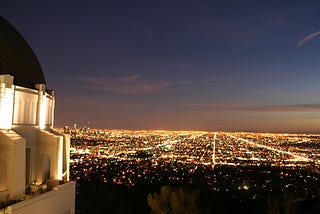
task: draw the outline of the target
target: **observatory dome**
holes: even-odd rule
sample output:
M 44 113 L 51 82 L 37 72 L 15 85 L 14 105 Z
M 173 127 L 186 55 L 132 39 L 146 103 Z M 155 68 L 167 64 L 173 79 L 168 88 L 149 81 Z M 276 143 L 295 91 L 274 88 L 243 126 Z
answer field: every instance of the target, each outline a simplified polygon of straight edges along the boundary
M 27 42 L 23 37 L 10 23 L 0 16 L 0 75 L 7 74 L 11 74 L 14 78 L 14 85 L 35 89 L 35 84 L 45 84 L 45 78 L 38 60 L 32 49 Z

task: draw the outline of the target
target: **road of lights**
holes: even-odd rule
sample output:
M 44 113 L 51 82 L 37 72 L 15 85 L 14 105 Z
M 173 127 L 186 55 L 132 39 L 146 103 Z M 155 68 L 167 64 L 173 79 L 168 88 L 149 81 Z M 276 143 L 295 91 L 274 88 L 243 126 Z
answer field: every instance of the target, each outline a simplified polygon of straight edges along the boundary
M 250 140 L 239 137 L 237 137 L 229 133 L 227 133 L 228 136 L 234 139 L 240 140 L 248 144 L 262 148 L 268 149 L 268 150 L 280 153 L 289 155 L 295 158 L 293 159 L 288 159 L 288 161 L 301 161 L 305 162 L 314 161 L 306 157 L 293 152 L 287 151 L 270 146 L 251 141 Z

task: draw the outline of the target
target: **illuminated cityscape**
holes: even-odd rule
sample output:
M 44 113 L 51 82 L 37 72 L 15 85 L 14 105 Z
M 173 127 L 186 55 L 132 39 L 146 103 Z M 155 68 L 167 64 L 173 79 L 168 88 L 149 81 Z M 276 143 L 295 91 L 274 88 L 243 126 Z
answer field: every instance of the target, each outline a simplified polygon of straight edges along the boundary
M 299 214 L 320 213 L 320 102 L 319 97 L 320 83 L 319 37 L 320 1 L 255 1 L 251 0 L 233 1 L 152 1 L 148 0 L 136 1 L 14 1 L 4 0 L 0 8 L 0 214 L 77 214 L 112 213 L 192 214 L 225 213 Z
M 71 178 L 79 183 L 89 182 L 122 185 L 132 189 L 152 184 L 157 185 L 183 185 L 204 186 L 213 192 L 229 193 L 240 200 L 264 201 L 272 194 L 280 195 L 289 192 L 295 195 L 296 199 L 301 201 L 320 200 L 320 189 L 319 185 L 320 173 L 320 135 L 314 134 L 277 134 L 265 133 L 227 132 L 181 131 L 142 130 L 138 131 L 122 130 L 92 130 L 88 128 L 74 129 L 66 128 L 60 131 L 71 135 Z

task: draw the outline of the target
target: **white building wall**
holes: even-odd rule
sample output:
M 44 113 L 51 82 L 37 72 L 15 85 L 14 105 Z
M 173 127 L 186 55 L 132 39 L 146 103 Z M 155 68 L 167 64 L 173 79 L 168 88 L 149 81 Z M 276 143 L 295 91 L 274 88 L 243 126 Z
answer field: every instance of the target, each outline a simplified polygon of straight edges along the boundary
M 12 123 L 15 125 L 37 125 L 41 129 L 48 128 L 52 128 L 53 122 L 54 98 L 49 94 L 43 91 L 39 91 L 22 87 L 15 86 L 14 95 L 14 100 L 13 107 L 14 105 L 13 114 L 13 119 Z
M 34 197 L 8 207 L 6 209 L 7 214 L 47 214 L 74 214 L 75 212 L 74 203 L 75 205 L 75 182 L 69 182 L 62 185 L 56 187 L 51 191 L 38 195 Z
M 74 213 L 75 199 L 75 182 L 70 182 L 60 185 L 60 181 L 65 182 L 69 180 L 69 176 L 70 140 L 68 136 L 57 133 L 52 130 L 55 101 L 53 92 L 46 93 L 45 84 L 36 84 L 37 90 L 27 88 L 13 85 L 13 77 L 10 75 L 0 75 L 0 180 L 0 202 L 6 202 L 23 197 L 25 200 L 0 210 L 0 212 L 21 214 L 30 213 L 46 213 L 50 214 L 56 213 L 60 214 Z M 29 184 L 33 187 L 45 182 L 55 188 L 45 193 L 38 194 L 34 197 L 26 196 L 26 191 Z
M 38 97 L 37 92 L 36 90 L 28 89 L 20 87 L 16 87 L 15 94 L 14 105 L 13 124 L 22 125 L 37 125 L 37 119 L 36 121 L 37 113 L 37 107 Z
M 9 198 L 18 198 L 25 193 L 25 151 L 26 146 L 25 145 L 25 139 L 18 135 L 14 131 L 4 130 L 0 130 L 0 160 L 5 166 L 6 171 L 1 173 L 5 174 L 4 178 L 5 176 L 6 182 L 2 182 L 6 187 L 2 186 L 2 190 L 7 189 L 9 192 Z
M 43 155 L 47 155 L 50 159 L 50 178 L 52 178 L 62 180 L 63 166 L 63 137 L 58 135 L 55 135 L 47 131 L 41 130 L 39 130 L 38 135 L 38 141 L 37 162 L 37 183 L 41 183 L 43 182 L 42 178 L 43 172 L 42 173 L 43 168 L 42 167 Z
M 46 103 L 47 103 L 46 109 L 47 107 L 46 112 L 46 118 L 45 123 L 46 127 L 52 127 L 53 125 L 53 120 L 54 104 L 54 98 L 49 96 L 46 96 L 46 101 L 47 99 Z
M 28 170 L 27 174 L 29 177 L 25 179 L 27 180 L 29 185 L 32 181 L 36 181 L 36 168 L 38 163 L 37 162 L 36 155 L 38 152 L 38 146 L 37 148 L 38 140 L 38 129 L 34 126 L 33 126 L 13 125 L 13 130 L 21 136 L 26 140 L 26 149 L 29 149 L 30 153 L 29 159 L 28 160 L 26 159 L 28 166 L 26 170 Z
M 14 98 L 14 86 L 12 85 L 13 81 L 13 77 L 9 75 L 0 75 L 0 129 L 11 129 L 12 125 L 13 106 Z

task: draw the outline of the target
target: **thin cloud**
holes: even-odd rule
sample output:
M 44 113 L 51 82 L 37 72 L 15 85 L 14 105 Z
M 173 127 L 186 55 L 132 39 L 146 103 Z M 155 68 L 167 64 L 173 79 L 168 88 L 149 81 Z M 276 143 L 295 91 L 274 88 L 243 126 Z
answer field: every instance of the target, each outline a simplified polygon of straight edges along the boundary
M 94 77 L 84 77 L 74 78 L 73 80 L 77 82 L 77 84 L 81 87 L 93 90 L 104 91 L 126 94 L 142 94 L 156 92 L 161 91 L 166 88 L 171 84 L 167 81 L 163 81 L 151 80 L 147 81 L 143 79 L 138 75 L 130 75 L 132 76 L 120 77 L 119 78 L 107 77 L 100 78 Z
M 299 40 L 299 43 L 298 41 L 297 46 L 300 46 L 311 40 L 320 35 L 320 31 L 319 31 L 312 33 Z
M 270 106 L 260 108 L 261 111 L 276 112 L 303 112 L 316 111 L 320 111 L 320 105 L 318 104 L 298 104 L 294 105 L 288 105 Z M 257 110 L 259 110 L 258 108 Z
M 277 105 L 257 106 L 245 109 L 242 110 L 248 111 L 252 111 L 271 112 L 305 112 L 320 111 L 320 104 L 296 104 L 292 105 Z
M 319 112 L 320 110 L 320 104 L 307 104 L 285 105 L 270 105 L 268 106 L 251 104 L 239 103 L 211 103 L 213 104 L 208 104 L 201 106 L 200 104 L 198 105 L 190 105 L 191 108 L 189 110 L 194 113 L 192 114 L 203 115 L 212 115 L 232 113 L 250 113 L 256 112 L 273 113 L 277 113 L 282 112 L 280 113 L 291 112 Z

